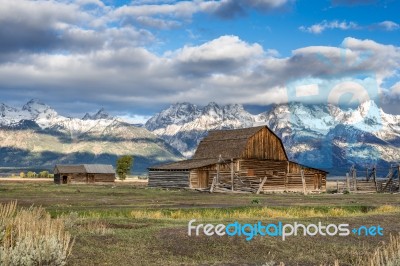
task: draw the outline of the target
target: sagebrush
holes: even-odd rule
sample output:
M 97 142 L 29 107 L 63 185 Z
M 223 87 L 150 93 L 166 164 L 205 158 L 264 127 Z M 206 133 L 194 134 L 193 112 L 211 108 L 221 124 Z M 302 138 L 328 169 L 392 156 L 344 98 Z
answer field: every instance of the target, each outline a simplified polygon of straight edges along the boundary
M 15 201 L 7 204 L 0 204 L 0 265 L 10 266 L 15 265 L 21 266 L 40 265 L 65 265 L 73 245 L 73 241 L 69 232 L 65 230 L 64 223 L 61 218 L 52 219 L 49 214 L 41 207 L 33 207 L 26 209 L 21 209 L 17 210 L 17 205 Z

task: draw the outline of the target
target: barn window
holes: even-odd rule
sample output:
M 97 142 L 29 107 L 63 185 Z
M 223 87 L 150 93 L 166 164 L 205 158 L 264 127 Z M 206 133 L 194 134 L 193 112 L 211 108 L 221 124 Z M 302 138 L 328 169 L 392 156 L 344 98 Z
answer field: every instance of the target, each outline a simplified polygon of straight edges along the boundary
M 255 172 L 254 169 L 247 169 L 247 175 L 250 176 L 255 176 Z

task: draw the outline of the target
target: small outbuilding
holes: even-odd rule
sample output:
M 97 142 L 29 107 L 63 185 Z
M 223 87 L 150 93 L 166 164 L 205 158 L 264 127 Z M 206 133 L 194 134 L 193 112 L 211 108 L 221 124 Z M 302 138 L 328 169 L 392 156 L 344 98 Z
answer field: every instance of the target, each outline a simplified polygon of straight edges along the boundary
M 150 167 L 148 186 L 170 188 L 170 187 L 199 189 L 213 192 L 222 191 L 251 192 L 257 193 L 266 192 L 291 191 L 295 192 L 326 191 L 326 177 L 328 172 L 296 163 L 289 160 L 281 140 L 275 133 L 266 126 L 231 130 L 221 130 L 211 131 L 200 143 L 192 159 L 173 163 Z
M 112 165 L 98 164 L 80 164 L 78 165 L 56 165 L 54 169 L 54 182 L 57 184 L 82 183 L 112 182 L 114 182 L 116 173 Z

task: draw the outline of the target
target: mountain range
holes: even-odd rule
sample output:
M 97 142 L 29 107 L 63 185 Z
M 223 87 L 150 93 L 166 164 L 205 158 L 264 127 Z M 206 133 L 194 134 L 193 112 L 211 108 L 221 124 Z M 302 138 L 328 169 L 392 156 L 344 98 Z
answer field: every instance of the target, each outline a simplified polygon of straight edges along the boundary
M 139 174 L 145 173 L 148 166 L 155 164 L 178 160 L 182 158 L 181 154 L 164 141 L 143 127 L 137 127 L 127 123 L 121 119 L 110 116 L 103 108 L 93 115 L 87 114 L 82 118 L 72 118 L 59 115 L 54 109 L 38 100 L 31 100 L 21 108 L 15 108 L 0 103 L 0 167 L 4 167 L 16 169 L 24 168 L 33 169 L 52 169 L 56 163 L 110 163 L 114 165 L 118 156 L 128 154 L 134 156 L 134 173 Z
M 356 109 L 343 109 L 330 104 L 316 104 L 308 105 L 295 102 L 287 104 L 280 104 L 272 106 L 269 111 L 256 114 L 252 114 L 245 110 L 242 105 L 234 104 L 222 106 L 212 102 L 203 107 L 188 103 L 173 104 L 147 121 L 145 127 L 164 140 L 188 158 L 192 156 L 198 144 L 209 130 L 242 128 L 261 125 L 266 125 L 278 135 L 282 140 L 290 159 L 299 163 L 327 170 L 333 175 L 344 175 L 352 165 L 364 170 L 368 167 L 377 166 L 379 175 L 383 176 L 387 174 L 389 165 L 400 161 L 400 116 L 393 115 L 384 113 L 373 101 L 368 101 L 361 104 Z M 366 175 L 360 171 L 359 175 Z
M 57 163 L 114 163 L 119 155 L 130 154 L 134 156 L 134 174 L 144 174 L 148 166 L 191 157 L 200 141 L 206 136 L 209 130 L 242 128 L 262 125 L 266 125 L 282 139 L 288 155 L 291 160 L 310 166 L 327 170 L 333 175 L 343 175 L 354 164 L 359 170 L 376 165 L 381 176 L 387 175 L 389 164 L 400 162 L 400 116 L 386 114 L 372 101 L 362 103 L 355 109 L 343 109 L 330 104 L 317 104 L 309 105 L 295 102 L 270 106 L 269 110 L 258 114 L 251 114 L 240 104 L 219 105 L 213 102 L 203 107 L 188 103 L 180 103 L 174 104 L 152 117 L 143 125 L 133 125 L 125 122 L 120 118 L 111 116 L 103 108 L 94 114 L 86 114 L 81 118 L 73 118 L 60 115 L 54 109 L 38 100 L 30 100 L 21 108 L 11 107 L 5 104 L 0 104 L 0 168 L 10 167 L 15 168 L 50 169 Z

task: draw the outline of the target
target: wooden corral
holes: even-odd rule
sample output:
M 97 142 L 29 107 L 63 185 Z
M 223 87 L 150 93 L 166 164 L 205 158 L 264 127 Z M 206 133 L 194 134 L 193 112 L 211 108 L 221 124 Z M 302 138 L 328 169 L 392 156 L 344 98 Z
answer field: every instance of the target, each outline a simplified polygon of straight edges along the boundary
M 116 181 L 115 180 L 115 171 L 111 165 L 93 164 L 83 164 L 79 165 L 56 165 L 54 169 L 54 182 L 57 184 L 82 183 L 112 182 Z
M 214 192 L 230 191 L 235 192 L 300 192 L 305 193 L 315 191 L 326 191 L 326 178 L 327 172 L 295 163 L 288 160 L 282 141 L 266 126 L 242 129 L 211 131 L 207 137 L 201 141 L 192 159 L 149 168 L 149 187 L 174 187 L 207 190 Z
M 390 165 L 388 172 L 384 177 L 378 178 L 377 173 L 377 169 L 375 165 L 371 169 L 367 168 L 366 170 L 358 169 L 353 165 L 348 172 L 344 181 L 339 182 L 339 180 L 336 181 L 336 188 L 337 192 L 359 192 L 363 193 L 380 192 L 387 192 L 391 193 L 396 192 L 400 192 L 400 164 Z M 362 175 L 365 173 L 365 176 Z

